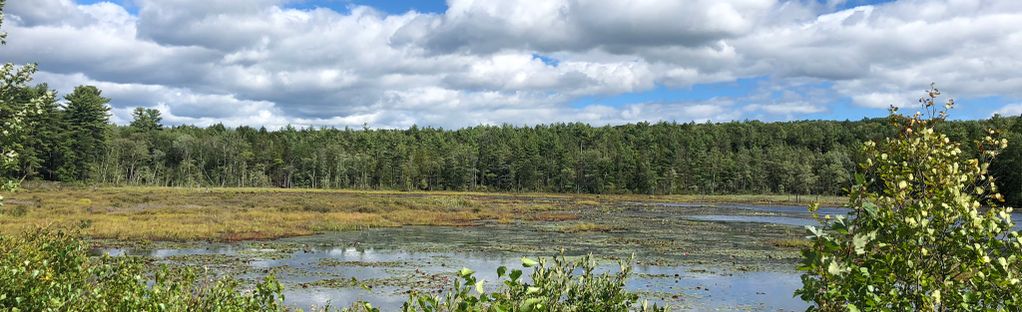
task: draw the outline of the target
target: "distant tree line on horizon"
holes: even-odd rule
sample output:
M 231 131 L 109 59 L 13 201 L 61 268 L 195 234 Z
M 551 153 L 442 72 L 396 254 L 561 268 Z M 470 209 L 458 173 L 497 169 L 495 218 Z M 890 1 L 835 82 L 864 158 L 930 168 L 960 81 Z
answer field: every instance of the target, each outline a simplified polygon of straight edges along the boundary
M 509 126 L 479 126 L 453 130 L 413 126 L 406 130 L 298 129 L 289 126 L 275 131 L 244 126 L 231 128 L 218 124 L 203 128 L 192 126 L 163 127 L 158 110 L 138 108 L 130 125 L 118 126 L 108 122 L 108 101 L 95 86 L 79 86 L 61 102 L 53 100 L 26 118 L 27 131 L 18 165 L 6 174 L 26 179 L 103 184 L 205 187 L 289 187 L 418 190 L 451 190 L 666 194 L 802 194 L 841 195 L 850 183 L 863 141 L 892 135 L 895 129 L 885 118 L 854 121 L 825 121 L 693 123 L 644 123 L 596 127 L 581 123 L 562 123 L 524 127 Z M 1008 199 L 1017 205 L 1022 203 L 1022 127 L 1019 117 L 996 117 L 984 120 L 946 122 L 943 131 L 956 140 L 969 143 L 983 136 L 987 128 L 1006 130 L 1012 146 L 991 167 Z M 45 84 L 21 90 L 24 99 L 32 98 L 49 90 Z

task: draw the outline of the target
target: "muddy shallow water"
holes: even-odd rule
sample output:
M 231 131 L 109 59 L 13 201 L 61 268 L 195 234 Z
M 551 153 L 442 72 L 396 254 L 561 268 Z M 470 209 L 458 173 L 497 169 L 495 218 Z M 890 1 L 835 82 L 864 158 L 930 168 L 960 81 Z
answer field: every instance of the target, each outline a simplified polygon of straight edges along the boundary
M 387 311 L 394 310 L 407 299 L 408 289 L 437 292 L 453 283 L 454 272 L 463 267 L 471 268 L 493 288 L 497 267 L 521 268 L 520 257 L 549 257 L 561 254 L 571 257 L 592 254 L 601 261 L 601 270 L 616 271 L 616 261 L 627 260 L 634 255 L 634 273 L 627 287 L 654 303 L 671 305 L 675 310 L 707 311 L 717 310 L 792 311 L 805 309 L 807 305 L 791 295 L 802 284 L 794 268 L 799 252 L 793 248 L 776 247 L 774 241 L 804 238 L 803 225 L 816 224 L 802 207 L 740 205 L 638 204 L 612 208 L 573 211 L 578 220 L 555 222 L 522 222 L 507 224 L 485 222 L 469 227 L 405 227 L 329 233 L 264 242 L 246 242 L 231 244 L 190 244 L 125 248 L 107 247 L 96 251 L 116 255 L 132 254 L 155 258 L 162 263 L 204 266 L 210 271 L 254 281 L 272 272 L 285 284 L 286 304 L 306 309 L 326 306 L 343 307 L 360 300 L 369 301 Z M 845 210 L 826 207 L 822 214 L 844 214 Z

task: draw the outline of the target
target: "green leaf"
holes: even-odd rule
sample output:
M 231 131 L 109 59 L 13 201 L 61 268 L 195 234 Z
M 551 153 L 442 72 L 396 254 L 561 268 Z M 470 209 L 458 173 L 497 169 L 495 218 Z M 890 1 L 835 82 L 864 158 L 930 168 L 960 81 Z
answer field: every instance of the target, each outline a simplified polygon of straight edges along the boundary
M 540 308 L 540 306 L 546 299 L 541 297 L 539 298 L 534 298 L 526 299 L 522 304 L 520 307 L 523 311 L 533 311 Z
M 868 235 L 864 235 L 860 234 L 853 237 L 853 243 L 856 254 L 861 255 L 865 254 L 865 247 L 868 242 L 870 238 Z
M 866 202 L 863 204 L 863 208 L 867 213 L 867 215 L 872 217 L 876 216 L 878 211 L 878 207 L 874 204 L 870 202 Z
M 523 273 L 521 270 L 512 270 L 512 271 L 509 276 L 510 277 L 512 281 L 517 281 L 518 279 Z
M 480 294 L 484 294 L 485 292 L 484 286 L 485 280 L 480 280 L 475 283 L 475 290 Z
M 497 273 L 498 277 L 503 277 L 503 276 L 506 272 L 507 268 L 505 266 L 501 266 L 497 268 Z
M 828 266 L 828 273 L 834 275 L 838 275 L 842 273 L 842 271 L 838 263 L 834 261 L 832 261 Z
M 849 303 L 846 307 L 848 311 L 849 312 L 858 312 L 860 311 L 856 305 Z

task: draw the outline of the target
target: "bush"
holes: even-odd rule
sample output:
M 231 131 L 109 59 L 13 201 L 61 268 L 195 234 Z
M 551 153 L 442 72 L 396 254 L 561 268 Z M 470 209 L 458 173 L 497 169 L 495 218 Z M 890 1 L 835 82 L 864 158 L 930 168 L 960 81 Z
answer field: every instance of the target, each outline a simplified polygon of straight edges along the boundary
M 466 268 L 460 271 L 452 289 L 443 296 L 413 293 L 403 306 L 402 311 L 409 312 L 425 311 L 434 312 L 509 311 L 562 311 L 566 312 L 585 311 L 666 311 L 666 309 L 655 306 L 651 307 L 645 302 L 639 303 L 639 296 L 624 289 L 625 283 L 631 271 L 630 265 L 621 264 L 621 269 L 615 274 L 595 274 L 596 262 L 588 256 L 572 263 L 561 256 L 553 259 L 553 265 L 548 265 L 546 259 L 534 260 L 526 258 L 522 259 L 523 266 L 533 268 L 531 275 L 531 285 L 522 278 L 523 272 L 519 270 L 508 270 L 505 266 L 497 269 L 499 287 L 498 291 L 488 292 L 484 289 L 486 281 L 477 279 L 472 270 Z M 371 312 L 380 311 L 369 304 L 356 304 L 350 311 Z
M 143 259 L 131 257 L 88 257 L 88 245 L 80 239 L 76 232 L 39 230 L 17 237 L 0 236 L 0 311 L 284 311 L 283 304 L 282 287 L 272 276 L 268 276 L 250 292 L 240 290 L 238 281 L 229 278 L 211 280 L 201 276 L 191 269 L 172 269 L 161 265 L 150 275 Z
M 795 293 L 813 304 L 809 311 L 877 310 L 884 311 L 1018 311 L 1022 305 L 1022 258 L 1022 238 L 1012 230 L 1011 208 L 1001 206 L 1003 198 L 987 171 L 991 159 L 1008 144 L 993 131 L 977 146 L 983 157 L 976 159 L 963 154 L 959 144 L 934 131 L 934 125 L 944 121 L 953 103 L 950 99 L 942 110 L 934 106 L 939 91 L 932 89 L 921 101 L 924 112 L 909 116 L 899 115 L 893 107 L 889 119 L 899 130 L 898 136 L 879 143 L 869 142 L 864 143 L 865 160 L 850 192 L 851 217 L 827 222 L 823 229 L 810 228 L 812 245 L 804 250 L 799 269 L 803 271 L 803 287 Z

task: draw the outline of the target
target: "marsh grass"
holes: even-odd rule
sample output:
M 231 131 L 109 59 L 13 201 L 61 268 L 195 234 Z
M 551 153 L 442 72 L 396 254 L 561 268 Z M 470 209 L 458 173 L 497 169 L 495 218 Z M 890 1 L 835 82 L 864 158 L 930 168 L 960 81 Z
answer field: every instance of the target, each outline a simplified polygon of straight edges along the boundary
M 250 189 L 207 189 L 118 187 L 114 188 L 57 188 L 29 189 L 16 194 L 3 212 L 6 217 L 0 219 L 0 233 L 19 233 L 51 225 L 86 225 L 82 232 L 89 237 L 102 239 L 178 241 L 191 240 L 212 240 L 223 241 L 254 240 L 306 235 L 322 232 L 408 225 L 437 225 L 460 226 L 483 220 L 517 219 L 535 212 L 570 208 L 571 201 L 559 201 L 554 204 L 516 197 L 481 197 L 459 193 L 442 193 L 430 194 L 308 190 Z
M 783 203 L 785 196 L 665 196 L 514 193 L 353 191 L 343 190 L 247 188 L 98 187 L 80 187 L 48 184 L 35 187 L 31 185 L 10 196 L 7 204 L 0 213 L 0 234 L 20 233 L 51 225 L 83 227 L 83 234 L 94 239 L 172 241 L 208 240 L 213 241 L 259 240 L 308 235 L 324 232 L 410 225 L 453 226 L 469 226 L 485 221 L 507 224 L 523 221 L 573 222 L 579 219 L 579 211 L 614 207 L 633 202 L 718 202 Z M 565 225 L 565 231 L 603 231 L 608 229 L 583 225 Z

